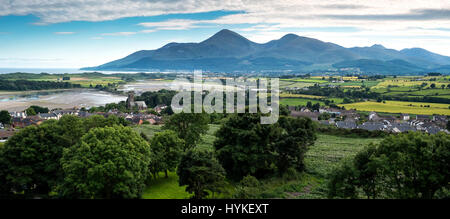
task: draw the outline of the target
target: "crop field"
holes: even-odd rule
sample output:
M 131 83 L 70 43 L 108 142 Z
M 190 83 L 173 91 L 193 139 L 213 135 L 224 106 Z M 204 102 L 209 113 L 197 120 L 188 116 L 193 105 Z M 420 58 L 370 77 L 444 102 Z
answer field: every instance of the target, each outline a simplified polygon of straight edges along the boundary
M 368 102 L 362 102 L 347 104 L 343 104 L 339 106 L 345 106 L 346 109 L 355 109 L 361 111 L 371 111 L 391 113 L 402 113 L 417 114 L 430 115 L 437 114 L 446 115 L 450 115 L 450 110 L 449 108 L 450 104 L 429 103 L 417 102 L 392 101 L 386 101 L 386 103 L 380 102 L 366 101 Z M 429 105 L 431 107 L 424 107 Z
M 380 88 L 397 87 L 406 87 L 413 88 L 418 87 L 424 83 L 428 84 L 423 88 L 428 88 L 432 85 L 430 84 L 435 84 L 437 88 L 439 88 L 443 85 L 447 86 L 450 83 L 448 82 L 428 81 L 415 81 L 404 79 L 395 79 L 391 80 L 384 80 L 372 88 L 376 89 Z
M 365 147 L 372 143 L 376 143 L 382 140 L 379 138 L 349 138 L 330 135 L 319 134 L 317 139 L 314 145 L 310 147 L 305 156 L 305 161 L 306 169 L 307 173 L 315 175 L 319 177 L 324 177 L 344 158 L 353 156 Z
M 299 82 L 310 83 L 314 83 L 312 84 L 319 83 L 327 83 L 328 81 L 317 78 L 293 78 L 291 79 L 281 79 L 281 81 Z

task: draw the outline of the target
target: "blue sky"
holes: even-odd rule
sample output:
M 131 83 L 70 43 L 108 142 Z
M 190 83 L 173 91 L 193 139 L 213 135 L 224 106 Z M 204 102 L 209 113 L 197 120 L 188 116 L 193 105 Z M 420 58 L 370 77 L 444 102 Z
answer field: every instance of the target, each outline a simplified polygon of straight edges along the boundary
M 382 44 L 389 48 L 399 49 L 415 47 L 421 47 L 437 53 L 450 56 L 450 2 L 441 0 L 411 2 L 404 0 L 392 1 L 382 0 L 378 1 L 354 0 L 335 1 L 327 0 L 321 2 L 309 0 L 287 1 L 245 0 L 227 1 L 205 0 L 157 0 L 153 1 L 141 0 L 109 0 L 105 1 L 83 0 L 0 0 L 0 28 L 0 68 L 76 68 L 99 65 L 125 56 L 133 52 L 144 49 L 156 49 L 170 42 L 200 42 L 222 29 L 230 29 L 256 42 L 262 43 L 279 38 L 288 33 L 293 33 L 339 44 L 346 47 L 361 46 L 370 46 L 374 44 Z

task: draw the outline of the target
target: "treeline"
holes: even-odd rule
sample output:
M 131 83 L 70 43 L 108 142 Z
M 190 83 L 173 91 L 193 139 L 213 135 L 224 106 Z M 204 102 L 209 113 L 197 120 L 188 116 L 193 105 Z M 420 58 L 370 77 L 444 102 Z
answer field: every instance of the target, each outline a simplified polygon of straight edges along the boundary
M 334 169 L 329 175 L 328 190 L 328 196 L 331 198 L 359 198 L 378 199 L 382 198 L 397 199 L 425 199 L 450 198 L 450 135 L 443 133 L 433 135 L 417 132 L 411 132 L 388 137 L 378 144 L 372 144 L 357 154 L 354 158 L 343 160 L 340 166 Z
M 382 99 L 385 100 L 395 100 L 399 101 L 416 102 L 435 103 L 439 103 L 450 104 L 450 99 L 448 98 L 441 97 L 425 96 L 415 96 L 417 97 L 411 96 L 391 96 L 387 95 L 389 96 L 383 96 Z
M 81 88 L 81 84 L 72 84 L 68 82 L 62 82 L 44 81 L 40 81 L 18 80 L 4 80 L 0 79 L 0 90 L 17 91 L 35 90 L 56 89 L 64 89 L 77 88 Z
M 346 129 L 334 127 L 334 126 L 325 125 L 323 126 L 319 126 L 318 131 L 318 132 L 330 135 L 341 136 L 349 137 L 362 138 L 370 138 L 385 137 L 389 135 L 387 132 L 379 130 L 372 131 L 361 129 Z
M 146 105 L 153 108 L 157 106 L 158 105 L 163 104 L 167 106 L 171 105 L 172 98 L 177 94 L 177 91 L 162 89 L 163 90 L 155 91 L 151 91 L 142 93 L 140 96 L 136 97 L 135 98 L 136 101 L 145 101 Z

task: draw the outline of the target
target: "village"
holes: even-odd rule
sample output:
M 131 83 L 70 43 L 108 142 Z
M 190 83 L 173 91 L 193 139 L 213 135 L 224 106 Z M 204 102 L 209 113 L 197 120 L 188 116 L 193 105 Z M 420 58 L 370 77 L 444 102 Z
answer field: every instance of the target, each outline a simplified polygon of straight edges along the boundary
M 9 112 L 11 117 L 11 124 L 8 125 L 0 123 L 0 142 L 4 142 L 22 128 L 33 125 L 38 125 L 47 120 L 53 119 L 58 120 L 65 115 L 72 115 L 84 118 L 96 115 L 100 115 L 106 117 L 106 118 L 113 115 L 124 119 L 133 125 L 148 124 L 162 124 L 163 120 L 160 114 L 167 106 L 163 104 L 155 106 L 150 112 L 144 101 L 134 101 L 134 94 L 130 93 L 127 100 L 127 108 L 137 110 L 137 112 L 124 113 L 117 110 L 110 110 L 107 112 L 89 112 L 88 110 L 75 108 L 69 109 L 58 109 L 52 110 L 47 113 L 38 113 L 35 115 L 27 115 L 26 111 L 16 112 Z
M 344 129 L 362 129 L 370 131 L 384 131 L 392 133 L 399 133 L 411 131 L 422 131 L 431 134 L 435 134 L 442 131 L 448 133 L 450 133 L 446 128 L 448 121 L 447 116 L 439 115 L 435 115 L 431 116 L 427 115 L 417 115 L 413 116 L 408 114 L 401 114 L 398 116 L 386 115 L 382 115 L 376 112 L 370 112 L 367 116 L 363 116 L 355 110 L 349 110 L 329 108 L 321 108 L 318 110 L 312 110 L 305 107 L 295 107 L 289 106 L 289 109 L 291 116 L 298 117 L 307 117 L 324 125 L 329 125 Z

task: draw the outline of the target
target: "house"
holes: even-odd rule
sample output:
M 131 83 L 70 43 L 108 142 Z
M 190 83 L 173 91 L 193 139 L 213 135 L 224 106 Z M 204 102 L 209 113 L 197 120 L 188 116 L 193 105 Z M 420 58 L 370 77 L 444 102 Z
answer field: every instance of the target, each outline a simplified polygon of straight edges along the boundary
M 292 111 L 291 114 L 291 116 L 296 117 L 307 117 L 315 121 L 318 121 L 318 118 L 320 114 L 319 112 L 311 112 L 303 111 L 305 112 L 297 111 Z
M 368 116 L 369 120 L 376 121 L 380 120 L 380 118 L 376 112 L 370 112 L 369 117 Z
M 416 131 L 417 129 L 413 126 L 407 123 L 392 123 L 390 129 L 392 132 L 399 133 L 411 131 Z
M 23 128 L 32 125 L 37 125 L 41 123 L 42 121 L 42 119 L 40 117 L 36 116 L 30 116 L 26 118 L 12 118 L 12 123 L 11 123 L 14 128 Z
M 46 120 L 53 119 L 58 120 L 60 117 L 54 113 L 39 113 L 38 116 L 42 119 Z
M 401 114 L 401 116 L 402 120 L 406 121 L 410 120 L 410 115 L 408 114 Z
M 382 131 L 387 129 L 387 127 L 384 123 L 380 122 L 366 122 L 361 125 L 358 126 L 358 129 L 362 129 L 370 131 L 375 131 L 377 130 Z
M 58 119 L 62 117 L 64 115 L 73 115 L 78 116 L 78 112 L 80 111 L 73 109 L 71 110 L 53 110 L 52 113 L 54 113 L 58 118 Z
M 357 124 L 355 122 L 347 121 L 339 121 L 337 122 L 336 123 L 336 127 L 346 129 L 355 129 L 357 128 Z
M 430 116 L 428 115 L 418 115 L 417 114 L 416 119 L 420 121 L 425 121 L 430 120 Z
M 436 134 L 440 132 L 441 130 L 442 132 L 441 128 L 438 127 L 433 125 L 434 126 L 430 126 L 425 128 L 425 132 L 431 134 Z
M 27 116 L 26 112 L 10 112 L 11 117 L 14 118 L 26 118 Z
M 157 113 L 162 113 L 160 112 L 168 107 L 164 104 L 159 104 L 161 105 L 157 105 L 154 109 Z

